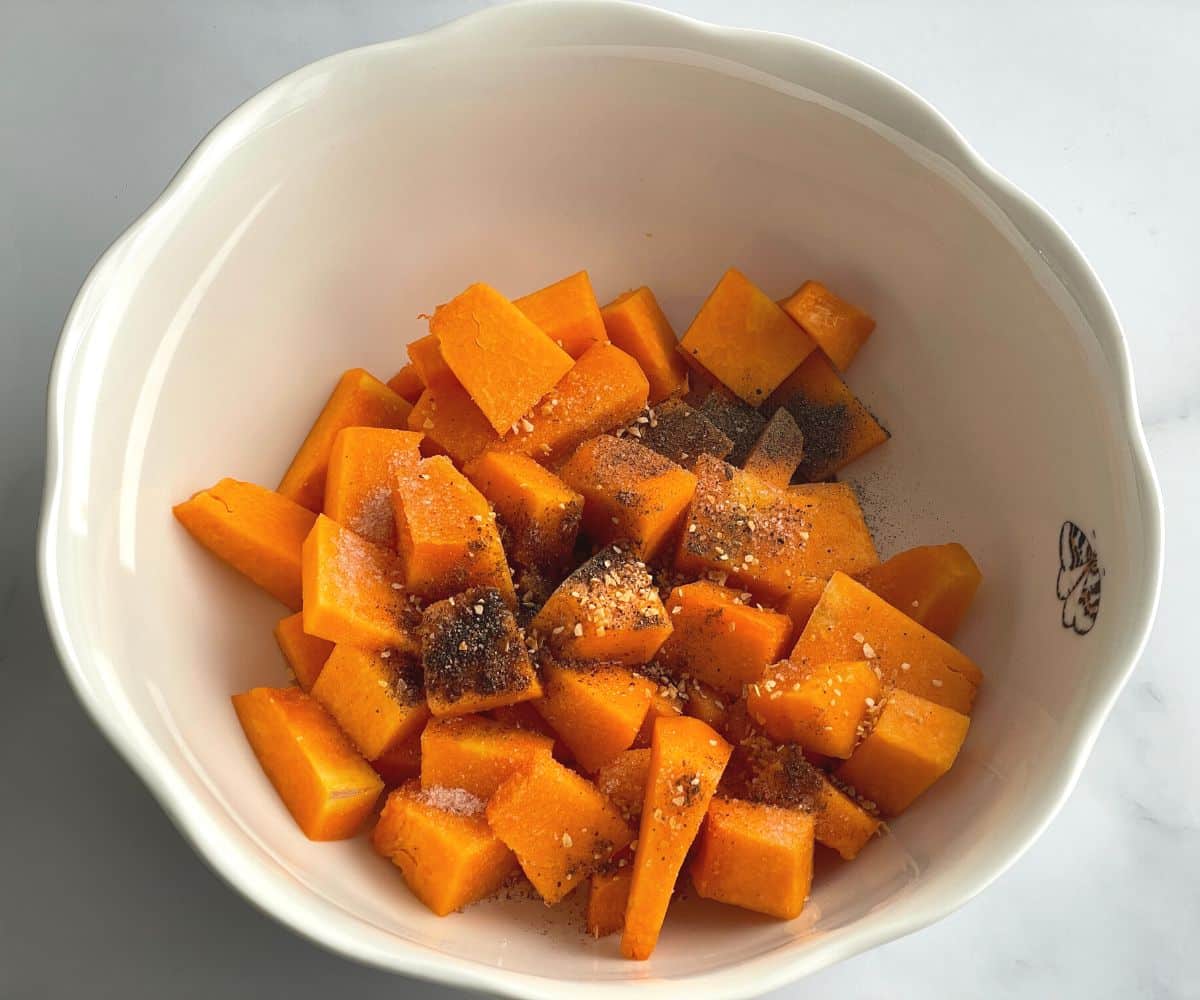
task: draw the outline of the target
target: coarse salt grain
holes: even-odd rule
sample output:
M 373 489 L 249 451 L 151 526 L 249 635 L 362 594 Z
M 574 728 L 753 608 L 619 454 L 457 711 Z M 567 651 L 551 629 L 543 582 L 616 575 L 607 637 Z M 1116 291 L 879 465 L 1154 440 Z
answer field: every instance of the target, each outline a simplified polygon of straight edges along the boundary
M 569 848 L 573 846 L 573 840 L 569 833 L 564 832 L 561 837 L 561 843 L 564 848 Z

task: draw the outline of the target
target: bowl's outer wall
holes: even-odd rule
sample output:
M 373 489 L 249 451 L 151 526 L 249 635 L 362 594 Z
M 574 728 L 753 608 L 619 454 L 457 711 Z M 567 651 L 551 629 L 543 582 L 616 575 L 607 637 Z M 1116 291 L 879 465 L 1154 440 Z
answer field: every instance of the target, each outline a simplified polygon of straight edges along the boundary
M 616 983 L 674 996 L 683 977 L 721 997 L 760 991 L 937 918 L 978 890 L 1019 855 L 1062 801 L 1146 636 L 1157 592 L 1162 526 L 1119 331 L 1108 303 L 1076 250 L 1039 211 L 979 163 L 943 121 L 897 85 L 839 55 L 797 40 L 711 29 L 645 9 L 596 3 L 490 11 L 425 37 L 345 54 L 304 69 L 258 96 L 212 133 L 162 199 L 97 265 L 68 321 L 52 381 L 50 471 L 41 550 L 47 614 L 71 678 L 99 722 L 218 871 L 272 913 L 322 943 L 369 962 L 486 989 L 552 997 L 561 978 L 582 994 Z M 404 344 L 424 331 L 417 315 L 481 277 L 515 296 L 585 266 L 602 297 L 648 282 L 681 329 L 723 269 L 735 263 L 776 295 L 815 275 L 875 312 L 881 326 L 849 377 L 895 437 L 852 470 L 885 555 L 910 543 L 962 539 L 983 567 L 987 581 L 961 642 L 989 677 L 965 751 L 953 774 L 852 867 L 829 866 L 801 920 L 779 925 L 693 901 L 679 908 L 650 964 L 630 965 L 536 903 L 478 907 L 450 921 L 432 919 L 361 842 L 318 846 L 303 840 L 254 764 L 226 701 L 230 693 L 284 677 L 269 631 L 282 610 L 197 550 L 170 519 L 169 505 L 227 474 L 273 485 L 341 368 L 361 364 L 385 377 L 404 362 Z M 1091 535 L 1105 573 L 1100 616 L 1087 636 L 1063 628 L 1055 592 L 1060 524 L 1074 520 Z

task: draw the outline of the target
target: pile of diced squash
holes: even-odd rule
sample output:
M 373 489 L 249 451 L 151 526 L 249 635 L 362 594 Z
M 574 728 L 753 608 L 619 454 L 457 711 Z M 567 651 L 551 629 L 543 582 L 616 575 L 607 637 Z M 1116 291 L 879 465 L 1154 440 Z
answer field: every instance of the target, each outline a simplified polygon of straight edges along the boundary
M 447 915 L 524 878 L 549 906 L 584 887 L 587 931 L 598 937 L 619 931 L 622 955 L 643 960 L 651 954 L 684 867 L 697 895 L 785 919 L 797 917 L 810 893 L 814 850 L 832 850 L 848 861 L 950 769 L 964 741 L 981 673 L 951 642 L 981 580 L 974 561 L 958 543 L 909 549 L 881 563 L 854 490 L 835 474 L 889 436 L 842 378 L 875 327 L 872 317 L 813 280 L 778 303 L 734 269 L 710 293 L 680 342 L 649 287 L 625 293 L 601 309 L 585 271 L 515 301 L 480 283 L 435 310 L 426 336 L 408 345 L 409 362 L 386 385 L 359 368 L 343 374 L 275 491 L 228 478 L 175 507 L 175 516 L 199 542 L 291 609 L 274 631 L 296 684 L 255 688 L 232 699 L 251 748 L 302 832 L 314 841 L 350 838 L 370 824 L 372 843 L 434 914 Z

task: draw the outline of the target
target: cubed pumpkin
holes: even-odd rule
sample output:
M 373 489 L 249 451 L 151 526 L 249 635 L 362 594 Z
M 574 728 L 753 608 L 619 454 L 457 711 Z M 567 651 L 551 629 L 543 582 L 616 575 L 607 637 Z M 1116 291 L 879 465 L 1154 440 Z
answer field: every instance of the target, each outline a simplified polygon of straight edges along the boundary
M 837 769 L 837 777 L 864 798 L 873 801 L 884 816 L 894 816 L 904 811 L 952 766 L 966 737 L 970 722 L 966 715 L 897 688 L 890 693 L 871 731 L 862 741 L 849 759 Z
M 682 400 L 671 398 L 660 403 L 629 426 L 628 432 L 643 444 L 691 472 L 701 454 L 706 454 L 718 459 L 725 459 L 733 450 L 734 444 L 730 437 L 696 409 Z
M 497 588 L 476 588 L 435 603 L 425 610 L 420 629 L 422 662 L 424 666 L 426 694 L 430 709 L 437 716 L 463 715 L 534 699 L 542 695 L 542 687 L 514 616 Z
M 807 750 L 830 757 L 847 758 L 853 752 L 862 728 L 875 714 L 882 698 L 882 685 L 868 660 L 844 662 L 800 663 L 782 662 L 771 667 L 761 681 L 750 686 L 747 695 L 747 705 L 753 718 L 777 742 L 798 743 Z
M 415 366 L 410 362 L 397 371 L 386 383 L 389 389 L 411 404 L 415 404 L 425 389 L 425 384 Z
M 572 358 L 578 358 L 596 343 L 607 340 L 606 325 L 602 317 L 587 271 L 580 271 L 532 293 L 514 300 L 513 304 L 531 321 Z
M 334 648 L 334 644 L 318 637 L 310 636 L 303 631 L 303 613 L 296 613 L 279 621 L 274 630 L 276 641 L 298 685 L 305 691 L 310 691 L 322 668 Z
M 789 657 L 794 663 L 821 663 L 866 659 L 872 662 L 886 686 L 894 686 L 968 715 L 983 677 L 981 671 L 970 658 L 844 573 L 838 572 L 832 576 Z
M 611 546 L 602 550 L 572 573 L 549 598 L 532 621 L 532 629 L 560 660 L 599 661 L 628 665 L 648 664 L 671 631 L 671 626 L 657 590 L 643 562 L 622 546 Z
M 624 541 L 640 559 L 651 560 L 675 541 L 683 515 L 691 500 L 697 482 L 694 475 L 633 439 L 603 435 L 584 441 L 558 472 L 565 482 L 584 497 L 583 529 L 590 539 L 600 546 Z
M 669 397 L 684 395 L 688 386 L 687 366 L 678 353 L 676 335 L 651 290 L 644 285 L 621 295 L 600 310 L 610 340 L 638 361 L 649 382 L 649 404 L 655 405 Z
M 804 456 L 804 436 L 792 415 L 786 409 L 780 408 L 775 410 L 752 447 L 743 464 L 745 470 L 774 485 L 783 488 L 789 485 Z
M 340 430 L 334 439 L 329 458 L 324 497 L 324 514 L 371 542 L 389 548 L 395 548 L 395 523 L 391 495 L 402 476 L 420 460 L 419 448 L 421 435 L 410 431 L 369 427 L 348 427 Z
M 550 756 L 554 740 L 538 732 L 516 727 L 476 715 L 467 715 L 451 718 L 433 718 L 421 733 L 421 782 L 423 787 L 462 788 L 486 802 L 506 779 L 530 766 L 537 759 Z
M 305 540 L 313 526 L 316 517 L 310 510 L 282 495 L 253 484 L 225 478 L 211 488 L 199 492 L 173 508 L 174 516 L 197 541 L 219 558 L 294 611 L 300 610 L 302 597 L 301 552 Z
M 417 646 L 416 617 L 403 586 L 403 570 L 395 553 L 374 545 L 321 514 L 304 542 L 302 552 L 303 602 L 303 626 L 306 633 L 334 642 L 369 649 L 396 649 L 415 653 Z
M 875 321 L 869 314 L 841 298 L 818 281 L 806 281 L 788 298 L 780 302 L 781 307 L 816 343 L 833 364 L 841 371 L 845 371 L 875 328 Z
M 922 546 L 903 551 L 877 566 L 857 574 L 856 580 L 907 616 L 947 641 L 952 640 L 968 609 L 982 580 L 980 570 L 966 549 L 957 542 L 942 545 Z
M 331 450 L 337 433 L 345 427 L 360 426 L 405 428 L 412 408 L 409 403 L 363 369 L 351 369 L 343 374 L 291 463 L 278 488 L 280 494 L 315 512 L 322 510 L 326 474 Z
M 588 897 L 585 914 L 586 932 L 597 939 L 617 932 L 623 928 L 625 912 L 632 880 L 632 868 L 626 865 L 610 866 L 609 870 L 595 873 L 590 877 Z
M 306 837 L 317 841 L 345 839 L 354 835 L 370 813 L 383 787 L 382 781 L 319 703 L 297 688 L 276 689 L 261 687 L 232 697 L 233 707 L 261 767 Z
M 756 407 L 747 403 L 721 386 L 716 386 L 704 397 L 699 407 L 699 413 L 729 438 L 733 447 L 725 459 L 731 464 L 740 466 L 745 463 L 766 427 L 766 418 Z
M 483 814 L 483 802 L 460 789 L 423 789 L 413 781 L 390 793 L 372 836 L 372 845 L 379 854 L 395 863 L 412 892 L 435 914 L 442 917 L 494 893 L 516 870 L 516 858 L 491 830 Z
M 523 871 L 547 904 L 556 903 L 606 865 L 613 856 L 629 844 L 634 834 L 615 806 L 587 779 L 549 758 L 535 760 L 530 767 L 506 780 L 488 802 L 486 817 L 496 834 L 516 855 Z
M 736 269 L 729 269 L 703 304 L 681 341 L 680 348 L 748 403 L 758 406 L 815 348 L 813 341 L 771 298 Z
M 624 817 L 631 822 L 638 820 L 641 815 L 650 763 L 650 747 L 628 749 L 616 755 L 600 767 L 595 776 L 596 785 L 619 809 Z

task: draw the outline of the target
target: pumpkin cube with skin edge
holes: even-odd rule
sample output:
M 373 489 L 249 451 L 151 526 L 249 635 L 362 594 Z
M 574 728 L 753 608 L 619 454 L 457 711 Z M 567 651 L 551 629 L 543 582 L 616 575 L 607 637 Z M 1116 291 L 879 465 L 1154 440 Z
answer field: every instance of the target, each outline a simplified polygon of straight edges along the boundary
M 303 626 L 306 633 L 334 642 L 370 650 L 391 649 L 414 653 L 417 648 L 416 622 L 414 613 L 402 584 L 403 574 L 399 560 L 394 552 L 374 545 L 321 514 L 304 543 L 302 551 L 303 605 Z
M 288 498 L 259 486 L 227 478 L 173 507 L 174 516 L 197 541 L 219 558 L 294 611 L 299 611 L 302 599 L 301 549 L 315 521 L 315 514 Z
M 560 660 L 599 661 L 632 666 L 648 663 L 671 632 L 671 625 L 656 588 L 644 564 L 623 546 L 611 546 L 602 550 L 568 576 L 542 607 L 532 622 L 532 629 Z
M 761 682 L 751 685 L 746 697 L 750 714 L 772 740 L 782 743 L 798 743 L 807 750 L 830 757 L 848 758 L 854 750 L 860 730 L 879 706 L 882 696 L 882 686 L 869 661 L 794 664 L 785 661 L 770 668 Z
M 670 397 L 683 395 L 688 389 L 687 365 L 678 354 L 676 335 L 651 290 L 644 286 L 623 294 L 601 309 L 604 327 L 613 343 L 636 359 L 645 373 L 650 386 L 648 403 L 654 405 Z
M 421 734 L 420 774 L 422 786 L 426 788 L 446 787 L 464 789 L 486 802 L 501 784 L 512 775 L 528 768 L 537 759 L 551 755 L 554 740 L 540 733 L 511 726 L 477 715 L 432 719 Z
M 400 744 L 379 757 L 369 762 L 371 766 L 382 779 L 386 788 L 394 788 L 419 777 L 421 768 L 421 732 L 414 732 Z
M 424 698 L 420 665 L 413 656 L 387 650 L 376 652 L 338 644 L 334 649 L 312 689 L 312 694 L 325 708 L 368 760 L 374 760 L 392 751 L 421 730 L 430 714 Z
M 460 789 L 423 789 L 411 782 L 390 793 L 372 837 L 373 848 L 397 866 L 412 892 L 435 914 L 442 917 L 494 893 L 517 868 L 513 853 L 492 833 L 483 814 L 483 802 Z
M 809 895 L 813 870 L 814 823 L 811 816 L 803 812 L 733 799 L 714 799 L 710 804 L 689 868 L 697 895 L 786 920 L 799 916 Z
M 622 930 L 632 879 L 632 868 L 626 865 L 593 874 L 590 879 L 588 898 L 585 913 L 585 925 L 587 933 L 598 939 Z
M 384 784 L 318 702 L 296 688 L 276 689 L 261 687 L 232 697 L 232 703 L 245 734 L 264 772 L 304 834 L 311 840 L 337 840 L 353 837 L 372 810 Z
M 826 480 L 845 466 L 888 440 L 890 435 L 849 388 L 822 352 L 815 350 L 776 390 L 767 401 L 765 410 L 785 409 L 791 414 L 804 437 L 804 457 L 795 476 L 802 482 L 818 482 Z
M 855 575 L 859 582 L 906 615 L 947 641 L 952 640 L 967 611 L 982 580 L 982 574 L 966 549 L 957 542 L 941 545 L 916 547 L 899 553 L 879 565 Z
M 371 542 L 390 549 L 395 548 L 395 524 L 391 495 L 400 478 L 419 461 L 421 434 L 388 428 L 348 427 L 338 432 L 331 448 L 325 487 L 324 514 Z
M 541 697 L 542 687 L 514 616 L 497 588 L 476 588 L 438 602 L 426 608 L 421 625 L 421 659 L 424 666 L 426 695 L 430 709 L 437 717 L 480 712 Z
M 769 395 L 815 348 L 813 341 L 774 301 L 737 270 L 731 268 L 721 279 L 703 304 L 678 347 L 744 400 L 754 406 L 761 404 Z
M 725 459 L 733 450 L 733 441 L 705 416 L 682 400 L 672 398 L 664 401 L 645 415 L 629 426 L 628 431 L 643 444 L 691 472 L 701 454 L 707 454 L 719 459 Z
M 868 659 L 876 667 L 885 686 L 894 686 L 968 715 L 983 677 L 978 667 L 964 654 L 843 573 L 835 571 L 788 658 L 796 664 Z
M 581 271 L 516 300 L 512 303 L 572 358 L 578 358 L 596 343 L 609 339 L 587 271 Z
M 676 674 L 687 674 L 733 697 L 740 697 L 744 685 L 760 681 L 766 668 L 786 653 L 792 633 L 792 623 L 787 616 L 755 606 L 749 594 L 704 580 L 674 588 L 666 602 L 673 627 L 671 635 L 659 650 L 657 660 Z
M 322 510 L 326 474 L 331 450 L 337 433 L 345 427 L 358 426 L 405 428 L 412 408 L 409 403 L 363 369 L 351 369 L 343 374 L 282 479 L 278 489 L 280 494 L 315 512 Z
M 820 282 L 808 280 L 790 296 L 779 303 L 781 307 L 816 343 L 833 364 L 841 371 L 845 371 L 875 328 L 875 321 L 870 315 L 836 295 Z
M 787 410 L 779 408 L 772 415 L 743 464 L 745 470 L 780 488 L 786 488 L 803 460 L 804 438 L 795 420 Z
M 659 719 L 655 725 L 633 874 L 620 950 L 625 957 L 642 961 L 649 958 L 657 942 L 678 875 L 718 785 L 733 748 L 713 730 L 695 718 Z
M 873 727 L 848 760 L 837 769 L 837 777 L 861 796 L 874 802 L 884 816 L 895 816 L 907 809 L 912 803 L 952 766 L 966 737 L 970 722 L 968 716 L 898 689 L 891 692 Z
M 598 546 L 624 541 L 640 559 L 651 560 L 674 540 L 696 485 L 696 476 L 632 439 L 602 435 L 582 443 L 571 458 L 560 468 L 559 474 L 566 483 L 584 497 L 583 530 Z
M 436 337 L 444 361 L 497 432 L 504 435 L 572 368 L 572 358 L 508 300 L 489 285 L 473 284 L 449 302 L 437 308 L 430 322 L 430 332 Z
M 403 566 L 406 589 L 427 601 L 444 598 L 472 587 L 496 587 L 511 607 L 516 605 L 512 577 L 488 500 L 443 455 L 421 460 L 400 477 L 392 497 L 396 526 L 397 546 Z
M 428 446 L 442 450 L 462 466 L 489 449 L 527 454 L 543 465 L 555 465 L 583 441 L 631 422 L 646 405 L 648 381 L 635 360 L 606 341 L 587 350 L 547 396 L 501 438 L 460 385 L 440 386 L 424 393 L 410 416 L 409 428 L 425 433 Z
M 595 777 L 595 782 L 600 791 L 618 807 L 625 818 L 631 822 L 638 820 L 641 815 L 650 763 L 650 747 L 628 749 L 613 757 L 598 770 Z
M 805 810 L 813 816 L 816 842 L 838 852 L 844 860 L 853 860 L 879 830 L 881 822 L 834 785 L 830 779 L 807 759 L 799 746 L 792 744 L 777 748 L 772 742 L 752 763 L 753 776 L 743 794 L 750 799 L 781 807 Z
M 747 460 L 766 427 L 767 421 L 762 412 L 731 393 L 722 386 L 717 386 L 705 396 L 697 411 L 729 438 L 733 446 L 725 460 L 733 465 L 742 466 Z
M 565 565 L 574 547 L 583 513 L 584 499 L 559 478 L 526 455 L 493 451 L 484 453 L 463 469 L 468 478 L 491 504 L 508 532 L 509 554 L 516 563 L 532 567 L 557 568 Z
M 414 365 L 410 362 L 402 367 L 386 384 L 392 391 L 411 404 L 415 404 L 426 387 L 424 381 Z
M 650 705 L 653 689 L 652 683 L 623 667 L 605 664 L 576 664 L 547 661 L 542 666 L 543 696 L 532 704 L 567 746 L 584 771 L 593 772 L 631 746 L 638 734 Z
M 537 759 L 529 768 L 511 777 L 495 792 L 487 806 L 487 819 L 496 835 L 514 851 L 525 874 L 547 904 L 557 903 L 630 843 L 634 833 L 612 803 L 588 780 L 550 758 Z
M 334 648 L 334 643 L 308 634 L 303 631 L 303 614 L 298 612 L 279 621 L 274 630 L 276 641 L 298 685 L 305 692 L 309 692 Z
M 878 557 L 853 490 L 842 483 L 813 490 L 781 490 L 744 471 L 705 456 L 696 463 L 698 485 L 686 518 L 675 567 L 692 576 L 710 571 L 726 574 L 730 583 L 746 588 L 767 604 L 785 598 L 794 585 L 805 577 L 827 577 L 838 568 L 854 573 L 878 564 Z

